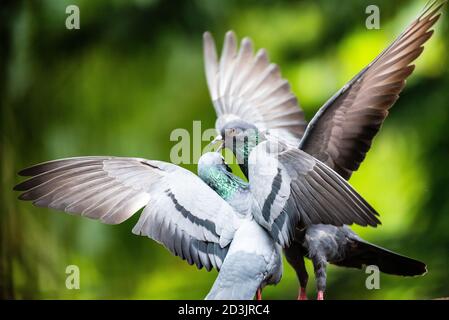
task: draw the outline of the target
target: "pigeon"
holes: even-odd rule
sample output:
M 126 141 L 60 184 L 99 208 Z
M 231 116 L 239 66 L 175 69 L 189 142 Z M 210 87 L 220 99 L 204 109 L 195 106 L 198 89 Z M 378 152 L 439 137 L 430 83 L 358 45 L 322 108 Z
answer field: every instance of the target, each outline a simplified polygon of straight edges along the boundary
M 148 237 L 162 244 L 173 254 L 192 264 L 209 271 L 214 268 L 220 271 L 206 299 L 252 299 L 258 290 L 269 284 L 279 283 L 282 273 L 281 247 L 274 241 L 267 231 L 252 219 L 252 207 L 249 202 L 240 201 L 248 187 L 229 175 L 226 170 L 215 170 L 214 165 L 217 161 L 221 165 L 223 159 L 220 154 L 207 153 L 199 159 L 198 168 L 200 178 L 191 172 L 176 165 L 166 162 L 136 158 L 90 156 L 62 159 L 41 163 L 20 171 L 19 175 L 32 177 L 13 187 L 17 191 L 22 191 L 18 199 L 32 201 L 34 205 L 59 210 L 97 220 L 107 224 L 118 224 L 128 219 L 135 213 L 144 208 L 137 223 L 132 230 L 134 234 Z
M 405 80 L 415 69 L 411 63 L 423 52 L 423 45 L 433 34 L 432 27 L 440 17 L 440 10 L 445 2 L 436 0 L 426 7 L 421 15 L 407 27 L 405 31 L 372 62 L 360 72 L 322 106 L 308 125 L 295 96 L 291 91 L 287 80 L 283 79 L 277 66 L 269 62 L 266 51 L 262 48 L 254 56 L 251 39 L 244 38 L 238 51 L 236 37 L 233 32 L 227 32 L 220 60 L 218 62 L 214 41 L 209 31 L 204 34 L 205 73 L 209 90 L 217 116 L 216 127 L 219 134 L 214 141 L 220 141 L 233 151 L 245 176 L 250 179 L 252 173 L 248 171 L 249 150 L 259 144 L 260 136 L 268 137 L 286 145 L 289 151 L 296 148 L 313 156 L 314 161 L 333 170 L 346 180 L 358 169 L 370 147 L 373 139 L 405 84 Z M 349 227 L 336 225 L 342 229 L 316 226 L 321 234 L 328 233 L 330 238 L 340 235 L 350 234 L 352 239 L 359 238 L 349 232 Z M 304 236 L 300 236 L 286 250 L 286 255 L 292 257 L 296 255 L 302 259 L 303 253 Z M 282 184 L 282 179 L 269 179 L 265 181 L 279 188 Z M 303 267 L 288 259 L 300 276 Z M 299 224 L 295 231 L 304 230 L 304 224 Z M 322 299 L 324 290 L 319 289 L 318 298 Z M 307 216 L 307 212 L 302 212 L 301 217 Z M 290 162 L 296 160 L 290 155 Z M 275 203 L 277 197 L 271 197 Z M 315 209 L 304 207 L 311 211 Z
M 338 227 L 330 225 L 316 224 L 302 230 L 297 229 L 294 242 L 285 252 L 287 260 L 295 269 L 301 284 L 300 300 L 307 299 L 305 291 L 307 284 L 308 276 L 303 257 L 307 257 L 312 260 L 316 274 L 318 290 L 318 300 L 323 300 L 326 283 L 326 273 L 325 269 L 328 262 L 340 266 L 360 268 L 364 265 L 376 265 L 383 273 L 405 276 L 412 276 L 425 274 L 427 270 L 425 263 L 398 254 L 370 243 L 361 238 L 347 226 Z M 222 156 L 216 152 L 210 152 L 205 154 L 200 158 L 198 176 L 224 199 L 238 212 L 244 214 L 250 210 L 249 205 L 251 201 L 251 191 L 249 183 L 234 175 Z M 260 300 L 263 286 L 258 289 L 257 296 Z M 255 237 L 251 237 L 248 241 L 253 242 Z
M 19 174 L 30 178 L 15 186 L 14 190 L 24 192 L 19 196 L 20 200 L 32 201 L 35 206 L 46 207 L 99 220 L 107 224 L 118 224 L 126 220 L 142 208 L 144 208 L 138 221 L 132 230 L 134 234 L 146 236 L 162 244 L 173 254 L 200 268 L 204 267 L 208 270 L 215 268 L 220 272 L 207 298 L 212 299 L 250 299 L 267 284 L 276 284 L 281 279 L 282 271 L 281 248 L 268 231 L 261 226 L 253 216 L 262 215 L 261 208 L 267 207 L 267 203 L 257 203 L 257 199 L 249 198 L 249 188 L 230 175 L 223 174 L 227 170 L 215 170 L 210 166 L 216 162 L 216 157 L 206 154 L 199 159 L 198 170 L 200 178 L 187 170 L 169 163 L 138 158 L 108 157 L 95 156 L 60 159 L 39 164 L 23 170 Z M 236 197 L 234 192 L 247 189 L 247 197 Z M 223 158 L 218 154 L 218 160 L 221 165 Z M 328 179 L 332 178 L 323 174 Z
M 255 217 L 270 216 L 270 208 L 273 204 L 271 197 L 251 197 L 251 202 L 232 203 L 236 210 L 226 202 L 232 195 L 231 188 L 220 196 L 211 187 L 215 172 L 206 170 L 209 155 L 199 161 L 199 173 L 206 183 L 190 171 L 166 162 L 136 158 L 91 156 L 62 159 L 41 163 L 20 171 L 19 175 L 30 177 L 13 188 L 21 193 L 19 199 L 33 202 L 36 206 L 50 208 L 95 219 L 107 224 L 118 224 L 126 220 L 139 210 L 144 208 L 137 223 L 132 230 L 134 234 L 146 236 L 162 244 L 173 254 L 200 268 L 221 270 L 208 298 L 213 299 L 249 299 L 265 285 L 278 283 L 281 274 L 280 233 L 275 238 Z M 312 168 L 307 172 L 302 172 L 305 186 L 314 179 L 306 180 L 308 173 L 317 171 L 318 183 L 335 179 L 332 172 L 325 168 L 321 169 L 310 161 L 304 163 Z M 344 208 L 355 211 L 354 207 L 363 205 L 361 198 L 349 193 L 342 193 Z M 329 190 L 337 195 L 336 188 L 332 189 L 336 181 L 329 185 Z M 276 211 L 277 216 L 285 217 L 288 213 Z M 250 181 L 250 190 L 261 190 L 253 187 Z M 218 175 L 217 179 L 223 179 L 227 176 Z M 335 210 L 343 210 L 336 204 Z M 252 183 L 260 184 L 259 178 Z
M 380 224 L 376 210 L 369 204 L 337 173 L 324 163 L 299 148 L 290 145 L 274 135 L 270 134 L 244 119 L 237 119 L 233 116 L 223 118 L 219 116 L 217 120 L 217 130 L 221 133 L 211 143 L 219 143 L 233 151 L 244 173 L 250 182 L 255 204 L 265 203 L 254 214 L 255 220 L 268 231 L 276 241 L 283 247 L 290 244 L 294 237 L 296 225 L 302 227 L 321 223 L 339 226 L 355 223 L 364 226 L 370 225 L 374 227 Z M 204 33 L 205 47 L 207 80 L 216 110 L 231 110 L 236 103 L 237 109 L 246 113 L 243 108 L 271 89 L 264 88 L 264 81 L 251 81 L 240 75 L 239 70 L 240 60 L 246 60 L 250 41 L 243 39 L 241 51 L 237 54 L 235 35 L 230 31 L 226 36 L 222 57 L 217 64 L 215 48 L 211 35 Z M 271 70 L 278 70 L 268 67 L 268 71 L 257 67 L 258 63 L 257 57 L 267 57 L 257 54 L 254 64 L 246 61 L 243 66 L 251 65 L 250 70 L 242 73 L 246 75 L 258 74 L 253 70 L 261 71 L 264 79 L 268 79 Z M 257 88 L 254 98 L 250 93 L 234 99 L 233 90 L 251 91 L 247 86 Z M 233 89 L 233 81 L 225 81 L 234 79 L 238 82 L 243 77 L 244 86 L 240 85 Z M 227 69 L 235 70 L 238 74 L 228 74 Z M 225 95 L 223 97 L 217 96 L 221 89 Z M 285 86 L 281 85 L 283 95 L 285 95 Z M 227 56 L 238 61 L 228 61 Z M 226 67 L 226 60 L 232 65 Z
M 283 142 L 265 138 L 265 134 L 256 130 L 252 136 L 256 138 L 257 143 L 250 142 L 242 135 L 234 135 L 232 139 L 242 138 L 251 194 L 250 219 L 239 214 L 221 197 L 197 176 L 182 168 L 166 162 L 137 158 L 92 156 L 60 159 L 38 164 L 18 173 L 31 178 L 15 186 L 15 190 L 23 192 L 18 199 L 30 201 L 37 206 L 50 208 L 99 220 L 107 224 L 117 224 L 126 220 L 139 210 L 144 208 L 136 225 L 132 230 L 134 234 L 146 236 L 162 244 L 173 254 L 200 268 L 221 270 L 208 298 L 215 299 L 250 299 L 263 285 L 275 283 L 280 279 L 278 251 L 280 247 L 284 248 L 293 241 L 296 227 L 320 223 L 337 225 L 354 224 L 376 226 L 380 223 L 377 212 L 341 177 L 326 165 L 298 148 L 293 148 Z M 259 272 L 255 265 L 264 266 L 259 258 L 270 253 L 273 261 L 269 263 L 273 273 Z M 231 283 L 230 279 L 235 280 L 233 286 L 226 290 L 225 286 Z M 251 265 L 242 263 L 249 260 L 252 255 Z M 247 133 L 256 127 L 249 125 Z M 250 255 L 244 258 L 240 254 Z

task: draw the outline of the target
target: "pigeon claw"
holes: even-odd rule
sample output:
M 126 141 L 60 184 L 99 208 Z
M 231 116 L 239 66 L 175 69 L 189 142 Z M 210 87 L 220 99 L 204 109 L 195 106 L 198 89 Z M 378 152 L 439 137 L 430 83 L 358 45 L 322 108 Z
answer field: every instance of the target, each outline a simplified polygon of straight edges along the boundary
M 297 300 L 307 300 L 307 298 L 306 289 L 301 287 L 300 290 Z
M 322 291 L 318 291 L 317 298 L 317 300 L 324 300 L 324 292 Z
M 262 300 L 262 290 L 259 288 L 256 293 L 256 300 Z

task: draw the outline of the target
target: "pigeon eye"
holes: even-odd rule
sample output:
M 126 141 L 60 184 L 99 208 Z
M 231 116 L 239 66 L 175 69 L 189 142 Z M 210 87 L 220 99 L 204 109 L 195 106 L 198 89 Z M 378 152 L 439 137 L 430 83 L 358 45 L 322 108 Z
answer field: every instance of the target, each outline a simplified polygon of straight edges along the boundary
M 229 135 L 231 136 L 235 136 L 239 134 L 240 134 L 241 130 L 237 128 L 230 128 L 229 131 Z
M 236 130 L 235 128 L 231 128 L 227 130 L 227 134 L 230 136 L 232 136 L 236 135 Z

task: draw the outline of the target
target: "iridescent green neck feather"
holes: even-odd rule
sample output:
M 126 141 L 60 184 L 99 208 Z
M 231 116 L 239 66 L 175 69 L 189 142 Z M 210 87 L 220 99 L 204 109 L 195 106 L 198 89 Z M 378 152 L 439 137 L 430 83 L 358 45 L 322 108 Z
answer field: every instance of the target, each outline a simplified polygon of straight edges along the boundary
M 199 173 L 199 177 L 215 191 L 225 200 L 229 200 L 237 192 L 245 190 L 248 188 L 248 183 L 247 183 L 238 177 L 229 172 L 224 168 L 216 166 L 208 166 L 204 168 L 200 168 Z

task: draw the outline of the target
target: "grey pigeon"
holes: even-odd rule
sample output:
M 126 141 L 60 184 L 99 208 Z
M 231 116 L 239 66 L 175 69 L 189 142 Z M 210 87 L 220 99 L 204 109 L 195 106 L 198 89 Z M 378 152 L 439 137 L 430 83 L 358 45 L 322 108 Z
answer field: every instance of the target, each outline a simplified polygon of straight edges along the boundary
M 303 259 L 304 255 L 312 260 L 316 274 L 316 279 L 319 299 L 323 298 L 326 282 L 326 266 L 328 262 L 340 266 L 360 268 L 364 265 L 376 265 L 383 273 L 406 276 L 420 275 L 426 272 L 426 267 L 424 263 L 398 254 L 365 241 L 352 231 L 348 226 L 338 227 L 330 225 L 316 224 L 302 230 L 296 230 L 295 241 L 285 252 L 287 260 L 295 269 L 301 284 L 301 291 L 300 296 L 301 300 L 306 299 L 305 291 L 307 284 L 308 276 Z M 217 152 L 203 154 L 198 165 L 198 176 L 202 179 L 237 211 L 245 215 L 250 211 L 251 197 L 251 189 L 249 184 L 233 174 L 231 170 Z M 235 286 L 235 279 L 231 279 L 221 271 L 223 277 L 219 276 L 211 293 L 215 292 L 220 293 L 224 286 L 220 286 L 220 290 L 213 290 L 222 282 L 229 283 L 228 289 Z M 256 262 L 258 254 L 253 253 L 247 257 L 247 261 L 254 264 L 254 268 L 258 268 L 262 264 Z M 276 279 L 280 279 L 282 271 L 276 263 Z M 253 243 L 256 238 L 249 234 L 246 241 Z M 258 297 L 261 297 L 262 284 L 259 288 Z M 238 274 L 237 279 L 243 275 L 235 270 L 234 274 Z M 269 259 L 265 256 L 266 265 L 269 265 Z M 276 254 L 276 261 L 280 259 L 277 253 L 273 250 Z M 225 257 L 224 267 L 229 258 Z M 231 267 L 238 266 L 232 262 Z
M 141 208 L 145 208 L 133 230 L 135 234 L 147 236 L 162 244 L 174 254 L 199 267 L 223 269 L 218 278 L 209 298 L 248 299 L 263 285 L 279 281 L 279 273 L 258 272 L 257 268 L 245 271 L 249 265 L 237 265 L 239 270 L 250 283 L 244 282 L 236 272 L 235 263 L 223 264 L 224 257 L 229 253 L 228 261 L 247 261 L 238 255 L 243 252 L 249 255 L 252 251 L 261 252 L 265 257 L 270 251 L 275 262 L 277 244 L 284 247 L 293 240 L 296 226 L 315 223 L 377 225 L 376 211 L 340 177 L 335 172 L 300 149 L 292 148 L 281 142 L 267 141 L 255 144 L 245 156 L 252 159 L 245 166 L 250 172 L 249 177 L 251 193 L 250 219 L 239 214 L 222 198 L 196 176 L 188 171 L 170 163 L 136 158 L 103 157 L 95 156 L 62 159 L 47 162 L 22 170 L 19 174 L 30 178 L 16 186 L 15 190 L 23 192 L 18 199 L 32 201 L 36 206 L 52 208 L 98 220 L 108 224 L 117 224 L 126 220 Z M 247 288 L 224 290 L 223 286 L 229 279 L 240 280 L 232 282 Z M 277 272 L 278 263 L 273 262 L 273 272 Z M 243 240 L 258 239 L 249 245 Z M 264 277 L 250 277 L 255 273 Z M 253 258 L 257 259 L 258 255 L 254 253 Z
M 261 215 L 255 213 L 254 217 L 259 224 L 268 230 L 275 240 L 283 247 L 290 244 L 294 236 L 295 227 L 321 223 L 336 225 L 353 224 L 376 226 L 379 222 L 376 211 L 341 177 L 328 166 L 302 150 L 286 143 L 279 137 L 261 129 L 249 119 L 244 120 L 224 115 L 217 119 L 217 129 L 221 134 L 215 140 L 223 139 L 223 146 L 230 148 L 236 156 L 243 171 L 250 181 L 252 194 L 257 204 L 264 203 L 260 208 Z M 232 110 L 236 104 L 236 110 L 247 113 L 248 106 L 264 93 L 272 91 L 270 87 L 279 76 L 278 72 L 267 63 L 267 70 L 259 67 L 259 56 L 262 62 L 266 60 L 266 55 L 258 54 L 255 59 L 245 51 L 251 52 L 249 40 L 243 39 L 241 50 L 237 53 L 235 35 L 231 32 L 227 34 L 220 63 L 216 59 L 215 47 L 209 33 L 204 34 L 207 80 L 217 114 L 221 114 L 219 110 Z M 285 85 L 281 84 L 281 95 L 285 95 Z M 234 90 L 242 90 L 244 93 L 233 95 Z M 290 101 L 292 94 L 288 92 L 287 96 Z M 286 97 L 281 97 L 279 101 L 284 101 Z M 239 84 L 233 88 L 234 81 Z M 274 109 L 280 104 L 273 104 Z M 286 83 L 282 79 L 278 83 Z M 274 80 L 270 77 L 273 72 Z M 251 79 L 244 79 L 247 75 Z M 274 99 L 264 97 L 270 101 Z M 242 58 L 246 63 L 241 63 Z M 220 91 L 224 96 L 220 97 Z
M 206 183 L 189 171 L 178 166 L 165 162 L 135 158 L 93 156 L 62 159 L 42 163 L 23 170 L 18 174 L 31 177 L 13 188 L 22 192 L 18 199 L 30 201 L 37 206 L 50 208 L 95 219 L 107 224 L 118 224 L 128 219 L 140 209 L 144 208 L 138 221 L 132 231 L 136 234 L 147 236 L 162 244 L 175 255 L 200 268 L 221 270 L 207 299 L 251 299 L 258 290 L 269 284 L 275 284 L 280 280 L 282 268 L 279 244 L 288 242 L 276 227 L 277 222 L 271 224 L 275 227 L 264 229 L 273 218 L 272 213 L 281 216 L 289 213 L 276 211 L 271 197 L 261 196 L 260 179 L 255 179 L 249 183 L 250 198 L 233 198 L 228 183 L 222 183 L 228 192 L 215 193 L 218 187 L 213 184 L 215 178 L 226 180 L 227 176 L 219 172 L 209 170 L 211 154 L 205 154 L 199 161 L 199 174 Z M 306 181 L 307 174 L 319 169 L 318 183 L 335 179 L 330 169 L 314 167 L 307 172 L 301 172 L 304 185 L 314 180 Z M 345 192 L 348 210 L 356 210 L 352 207 L 364 205 L 361 198 Z M 263 148 L 259 152 L 272 164 L 277 165 L 274 159 L 269 157 Z M 302 160 L 306 165 L 314 165 L 307 156 Z M 294 226 L 286 226 L 284 231 L 294 232 Z M 329 187 L 330 192 L 337 193 L 333 182 Z M 263 217 L 265 225 L 258 223 Z M 249 170 L 256 170 L 250 163 Z M 218 154 L 219 164 L 223 159 Z
M 251 40 L 244 38 L 238 51 L 236 38 L 233 32 L 227 32 L 221 57 L 218 62 L 214 41 L 209 33 L 204 34 L 205 67 L 208 86 L 217 116 L 216 127 L 219 134 L 217 140 L 224 139 L 225 143 L 235 154 L 242 170 L 247 177 L 252 177 L 248 167 L 249 155 L 248 150 L 258 144 L 259 135 L 270 136 L 286 144 L 290 154 L 291 146 L 295 146 L 313 156 L 316 162 L 324 164 L 346 179 L 350 178 L 352 172 L 357 170 L 370 147 L 374 137 L 405 84 L 406 79 L 415 68 L 411 63 L 423 52 L 423 45 L 433 34 L 431 28 L 440 17 L 439 11 L 446 1 L 435 1 L 424 9 L 423 13 L 388 47 L 371 63 L 351 80 L 327 102 L 323 106 L 308 125 L 295 97 L 291 91 L 288 82 L 281 77 L 278 66 L 269 63 L 266 52 L 262 48 L 254 57 Z M 279 188 L 282 184 L 282 179 L 267 177 L 266 184 Z M 333 228 L 320 230 L 330 235 L 344 233 L 349 229 L 345 227 L 337 232 Z M 307 216 L 307 212 L 300 211 L 316 212 L 316 208 L 305 206 L 299 209 L 301 218 Z M 321 200 L 312 192 L 302 189 L 294 191 L 304 197 L 311 196 Z M 302 247 L 302 238 L 291 246 L 291 251 L 298 247 Z M 295 161 L 292 152 L 289 156 L 291 163 Z M 297 250 L 297 256 L 302 258 L 302 251 Z M 324 202 L 318 200 L 320 206 L 327 206 Z M 277 197 L 270 193 L 274 203 Z
M 248 203 L 239 205 L 231 201 L 232 192 L 222 198 L 204 182 L 190 171 L 169 163 L 137 158 L 103 157 L 91 156 L 56 160 L 39 164 L 23 170 L 18 174 L 31 177 L 13 188 L 23 192 L 18 199 L 32 201 L 36 206 L 52 208 L 98 220 L 107 224 L 118 224 L 130 218 L 135 212 L 144 207 L 139 220 L 132 230 L 135 234 L 149 237 L 162 244 L 173 254 L 200 268 L 222 270 L 207 298 L 212 299 L 252 299 L 257 290 L 265 285 L 279 282 L 282 270 L 281 249 L 272 239 L 270 235 L 252 219 L 251 208 Z M 212 186 L 215 172 L 208 170 L 210 155 L 206 154 L 206 159 L 200 158 L 199 171 L 203 179 Z M 226 201 L 230 201 L 238 210 L 233 209 Z

